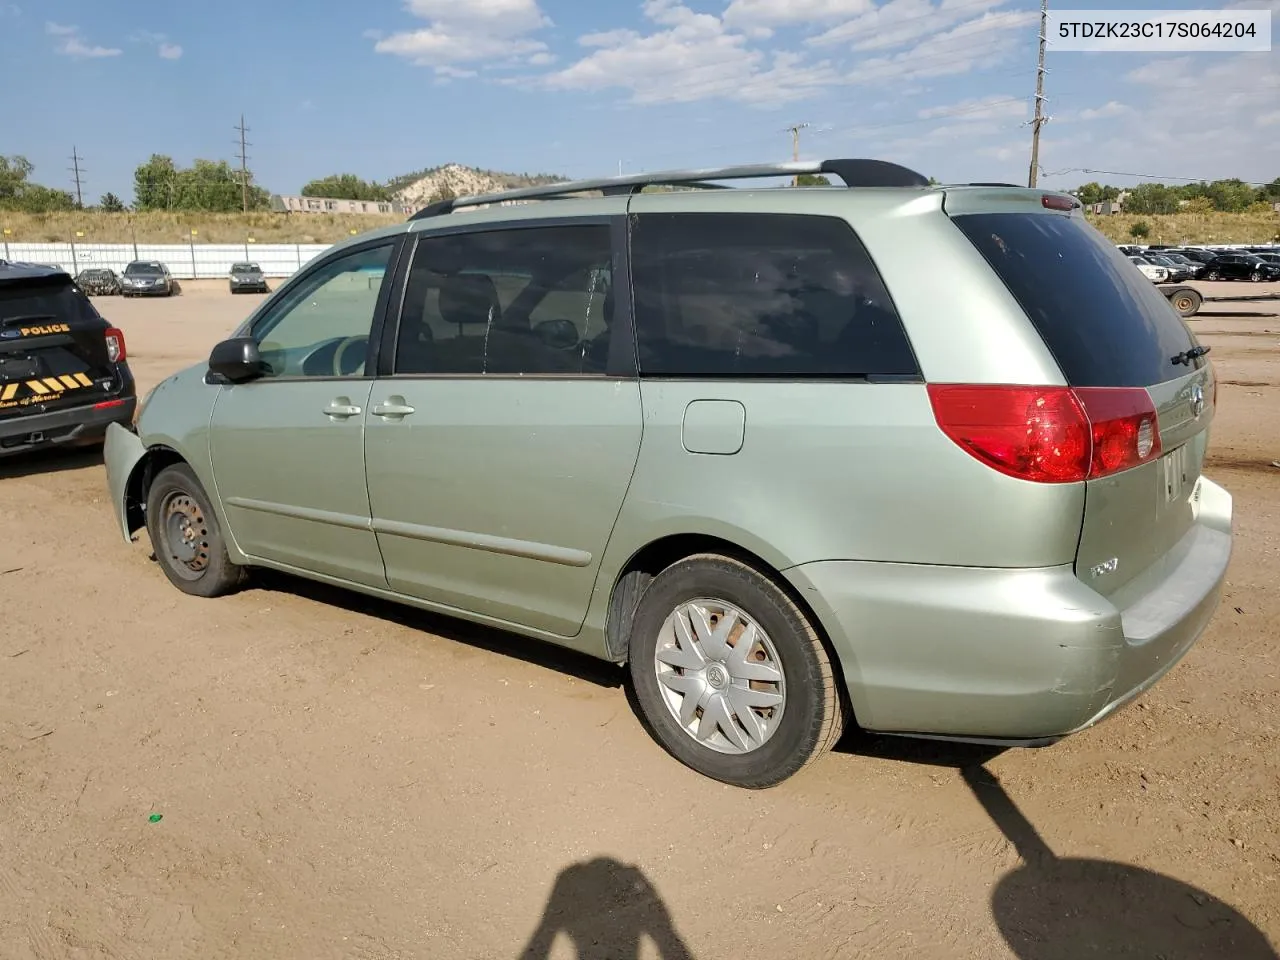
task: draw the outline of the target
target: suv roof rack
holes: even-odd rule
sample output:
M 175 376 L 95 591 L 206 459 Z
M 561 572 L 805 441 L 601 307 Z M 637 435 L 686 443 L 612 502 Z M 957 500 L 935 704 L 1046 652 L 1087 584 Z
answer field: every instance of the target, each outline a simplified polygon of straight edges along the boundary
M 560 198 L 578 193 L 600 191 L 606 196 L 635 194 L 649 186 L 686 186 L 705 189 L 728 189 L 722 185 L 707 181 L 761 178 L 807 174 L 831 174 L 841 179 L 847 187 L 921 187 L 929 185 L 929 180 L 918 172 L 891 162 L 872 159 L 830 159 L 821 161 L 798 161 L 739 165 L 715 168 L 681 169 L 630 175 L 562 182 L 487 194 L 454 198 L 433 203 L 411 215 L 410 220 L 424 219 L 449 213 L 457 209 L 519 200 Z

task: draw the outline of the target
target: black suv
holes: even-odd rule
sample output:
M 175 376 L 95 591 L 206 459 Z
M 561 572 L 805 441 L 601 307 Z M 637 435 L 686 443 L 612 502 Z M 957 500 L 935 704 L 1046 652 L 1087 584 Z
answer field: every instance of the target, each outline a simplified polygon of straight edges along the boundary
M 0 260 L 0 457 L 56 446 L 74 447 L 100 444 L 109 423 L 131 424 L 137 400 L 134 377 L 127 363 L 124 335 L 100 315 L 85 294 L 63 269 Z

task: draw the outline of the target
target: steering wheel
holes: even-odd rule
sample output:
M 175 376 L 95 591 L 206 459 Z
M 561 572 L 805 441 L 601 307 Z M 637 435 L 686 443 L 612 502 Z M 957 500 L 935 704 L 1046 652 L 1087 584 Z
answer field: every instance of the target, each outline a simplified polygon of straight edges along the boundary
M 363 375 L 365 362 L 365 356 L 361 356 L 358 364 L 350 370 L 343 369 L 343 360 L 350 348 L 358 344 L 361 350 L 367 350 L 368 336 L 356 336 L 343 339 L 335 349 L 333 357 L 333 375 L 340 377 Z

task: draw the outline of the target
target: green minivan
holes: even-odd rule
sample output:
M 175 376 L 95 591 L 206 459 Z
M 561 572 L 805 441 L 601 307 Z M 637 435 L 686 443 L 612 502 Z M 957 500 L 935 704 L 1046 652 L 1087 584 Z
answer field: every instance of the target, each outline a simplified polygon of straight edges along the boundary
M 995 744 L 1044 745 L 1092 725 L 1139 695 L 1175 665 L 1206 627 L 1218 604 L 1232 545 L 1232 497 L 1201 472 L 1217 400 L 1213 367 L 1183 319 L 1063 193 L 996 184 L 934 185 L 914 171 L 879 160 L 833 160 L 667 172 L 566 183 L 440 202 L 400 224 L 339 243 L 280 285 L 205 362 L 171 375 L 144 398 L 135 427 L 113 426 L 105 441 L 111 499 L 126 541 L 145 525 L 161 569 L 181 591 L 210 598 L 238 587 L 252 567 L 269 568 L 490 625 L 626 665 L 647 726 L 672 756 L 705 775 L 747 788 L 782 782 L 831 747 L 845 728 Z M 797 189 L 773 184 L 805 172 L 844 184 Z

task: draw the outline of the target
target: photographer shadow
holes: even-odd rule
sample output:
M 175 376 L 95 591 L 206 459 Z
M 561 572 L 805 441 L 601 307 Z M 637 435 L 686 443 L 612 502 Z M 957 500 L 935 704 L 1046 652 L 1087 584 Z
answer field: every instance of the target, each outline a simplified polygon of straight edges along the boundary
M 537 928 L 519 955 L 520 960 L 549 960 L 557 936 L 562 933 L 574 944 L 578 960 L 639 960 L 643 940 L 647 936 L 656 947 L 662 960 L 691 960 L 692 954 L 676 930 L 664 902 L 640 869 L 611 858 L 603 857 L 570 865 L 558 875 Z
M 1185 960 L 1278 960 L 1279 956 L 1264 934 L 1238 911 L 1204 891 L 1167 876 L 1134 866 L 1103 860 L 1058 857 L 1019 810 L 994 775 L 979 765 L 962 768 L 966 783 L 1020 855 L 1024 864 L 1003 877 L 992 892 L 991 911 L 1002 935 L 1018 960 L 1083 960 L 1090 957 L 1134 957 Z

